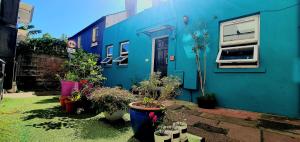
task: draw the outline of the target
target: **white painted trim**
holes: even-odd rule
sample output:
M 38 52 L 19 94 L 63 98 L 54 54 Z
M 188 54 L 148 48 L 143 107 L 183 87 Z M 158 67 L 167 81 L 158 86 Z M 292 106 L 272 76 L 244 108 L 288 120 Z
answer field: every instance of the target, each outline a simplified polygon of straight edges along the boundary
M 260 15 L 252 15 L 254 16 L 244 17 L 246 18 L 241 18 L 234 20 L 233 20 L 226 22 L 220 24 L 220 33 L 219 48 L 219 52 L 216 61 L 218 64 L 218 68 L 258 68 L 260 64 L 259 61 L 259 57 L 260 51 L 259 53 L 260 43 Z M 251 42 L 253 47 L 253 43 L 256 43 L 257 55 L 257 65 L 238 65 L 226 66 L 222 66 L 220 62 L 219 64 L 218 61 L 221 51 L 224 45 L 225 46 L 231 45 L 232 46 L 242 44 L 251 44 Z M 233 23 L 244 21 L 248 21 L 246 20 L 252 19 L 251 18 L 257 21 L 256 29 L 257 31 L 255 35 L 255 40 L 242 40 L 240 41 L 223 43 L 223 28 L 224 24 Z
M 258 42 L 260 37 L 259 38 L 260 32 L 260 15 L 253 15 L 255 16 L 244 17 L 246 18 L 241 18 L 234 20 L 229 21 L 221 23 L 220 28 L 220 42 L 221 46 L 235 45 L 238 44 L 246 44 Z M 237 40 L 233 41 L 224 41 L 223 42 L 224 26 L 236 24 L 247 22 L 249 22 L 250 21 L 254 21 L 255 31 L 255 37 L 252 39 Z
M 154 68 L 155 54 L 155 41 L 158 39 L 164 38 L 168 37 L 168 49 L 170 44 L 169 41 L 169 35 L 162 35 L 164 36 L 160 36 L 153 38 L 152 39 L 152 51 L 151 66 L 151 74 L 155 73 L 154 72 Z
M 78 48 L 82 48 L 81 45 L 81 36 L 78 36 L 77 42 L 77 46 Z
M 114 54 L 109 54 L 109 50 L 107 49 L 112 48 L 113 50 L 113 45 L 108 45 L 110 46 L 106 46 L 106 57 L 112 57 L 113 55 Z
M 122 55 L 127 54 L 128 56 L 128 51 L 126 52 L 122 52 L 122 46 L 125 44 L 130 44 L 130 42 L 128 41 L 124 41 L 126 42 L 121 42 L 120 45 L 120 56 L 124 56 Z
M 257 62 L 258 60 L 258 49 L 257 45 L 249 45 L 245 46 L 231 47 L 224 48 L 221 48 L 219 51 L 216 62 L 219 63 L 250 63 Z M 221 55 L 224 49 L 225 51 L 228 50 L 244 49 L 248 49 L 246 48 L 254 48 L 253 59 L 243 59 L 227 60 L 221 60 Z

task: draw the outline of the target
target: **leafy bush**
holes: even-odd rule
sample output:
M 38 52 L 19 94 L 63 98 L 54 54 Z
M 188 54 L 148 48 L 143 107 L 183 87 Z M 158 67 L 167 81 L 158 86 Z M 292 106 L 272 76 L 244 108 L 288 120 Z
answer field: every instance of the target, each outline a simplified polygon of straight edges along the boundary
M 143 101 L 143 105 L 151 107 L 151 106 L 155 106 L 160 105 L 160 103 L 164 100 L 173 98 L 180 94 L 179 91 L 179 90 L 181 83 L 179 79 L 177 77 L 173 76 L 165 77 L 161 78 L 161 74 L 159 73 L 155 73 L 150 76 L 149 80 L 145 80 L 141 82 L 140 82 L 138 86 L 132 86 L 133 90 L 138 90 L 139 94 L 140 95 L 144 96 Z
M 35 53 L 36 54 L 44 54 L 53 56 L 64 57 L 64 58 L 67 57 L 68 54 L 66 49 L 67 45 L 67 44 L 66 40 L 62 39 L 52 38 L 49 34 L 45 34 L 41 37 L 37 38 L 29 38 L 24 41 L 21 41 L 17 46 L 17 56 L 20 55 L 26 55 Z
M 77 78 L 75 79 L 79 79 L 75 81 L 83 80 L 87 80 L 90 83 L 96 85 L 101 85 L 101 82 L 106 79 L 106 78 L 102 76 L 102 69 L 100 65 L 97 65 L 98 57 L 98 56 L 94 54 L 88 53 L 81 49 L 77 49 L 77 51 L 73 54 L 71 59 L 70 60 L 65 62 L 64 67 L 65 72 L 64 75 L 64 79 L 67 80 L 71 78 L 72 79 Z M 77 76 L 78 78 L 75 77 Z
M 91 95 L 89 98 L 93 103 L 94 104 L 94 108 L 98 110 L 98 112 L 106 112 L 111 114 L 120 110 L 126 111 L 128 108 L 129 103 L 130 103 L 135 100 L 134 99 L 133 95 L 129 92 L 125 90 L 123 90 L 119 88 L 97 88 Z

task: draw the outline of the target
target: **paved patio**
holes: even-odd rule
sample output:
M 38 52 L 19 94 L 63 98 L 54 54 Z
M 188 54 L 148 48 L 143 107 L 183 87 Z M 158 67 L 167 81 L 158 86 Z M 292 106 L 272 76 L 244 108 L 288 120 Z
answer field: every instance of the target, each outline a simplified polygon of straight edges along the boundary
M 164 103 L 170 111 L 173 121 L 178 121 L 178 118 L 182 117 L 182 115 L 185 115 L 189 128 L 188 132 L 205 138 L 207 142 L 235 142 L 239 141 L 246 142 L 300 142 L 300 120 L 285 118 L 287 117 L 276 116 L 267 114 L 236 110 L 220 108 L 209 110 L 211 109 L 204 109 L 198 108 L 195 104 L 187 102 L 179 101 L 168 101 Z

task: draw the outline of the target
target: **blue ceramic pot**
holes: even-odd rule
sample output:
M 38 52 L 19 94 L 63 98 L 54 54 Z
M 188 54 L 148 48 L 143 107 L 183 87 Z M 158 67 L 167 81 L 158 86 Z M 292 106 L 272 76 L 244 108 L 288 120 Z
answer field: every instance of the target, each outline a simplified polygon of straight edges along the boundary
M 153 123 L 149 116 L 149 113 L 153 111 L 158 118 L 158 119 L 164 116 L 163 115 L 164 108 L 147 108 L 141 107 L 134 104 L 138 104 L 136 101 L 136 103 L 132 103 L 128 106 L 130 106 L 130 113 L 131 125 L 134 132 L 134 136 L 141 141 L 146 142 L 153 142 L 154 140 L 154 133 L 156 128 L 153 125 Z

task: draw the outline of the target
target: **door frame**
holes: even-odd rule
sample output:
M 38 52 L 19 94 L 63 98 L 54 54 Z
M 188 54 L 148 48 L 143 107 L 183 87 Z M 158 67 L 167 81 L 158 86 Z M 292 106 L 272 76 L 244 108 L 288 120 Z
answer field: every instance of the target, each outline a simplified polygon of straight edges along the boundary
M 161 35 L 163 36 L 159 36 L 152 38 L 152 52 L 151 67 L 151 74 L 155 73 L 154 72 L 154 68 L 155 56 L 155 41 L 158 39 L 164 38 L 168 37 L 168 53 L 169 51 L 169 44 L 170 46 L 169 41 L 169 35 Z

